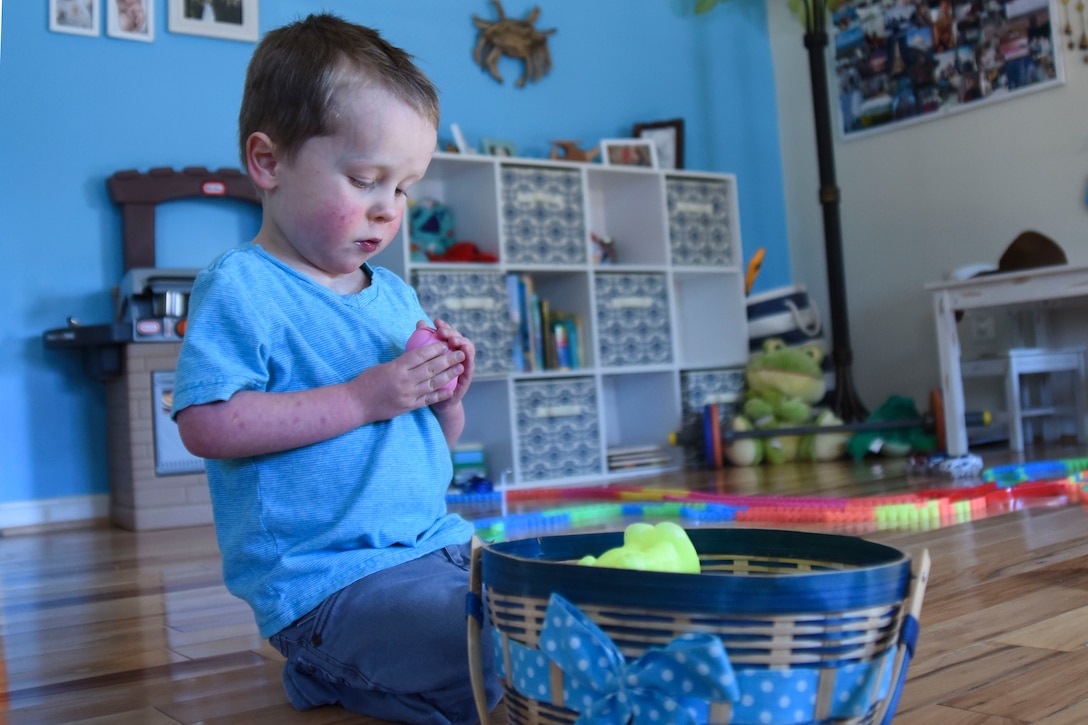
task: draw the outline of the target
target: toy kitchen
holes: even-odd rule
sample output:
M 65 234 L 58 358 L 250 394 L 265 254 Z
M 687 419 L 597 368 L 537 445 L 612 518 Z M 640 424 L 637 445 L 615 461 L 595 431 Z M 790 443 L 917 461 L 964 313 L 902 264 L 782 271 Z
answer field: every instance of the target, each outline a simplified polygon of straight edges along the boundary
M 212 522 L 210 499 L 202 460 L 191 455 L 184 447 L 170 414 L 176 361 L 185 332 L 188 301 L 198 269 L 156 268 L 155 211 L 157 204 L 185 198 L 230 198 L 260 204 L 249 178 L 234 168 L 211 171 L 202 167 L 188 167 L 179 171 L 157 167 L 146 173 L 121 170 L 108 179 L 110 197 L 122 210 L 124 276 L 114 291 L 114 317 L 108 322 L 86 326 L 70 318 L 67 326 L 43 332 L 43 344 L 50 349 L 80 351 L 87 374 L 106 385 L 110 495 L 109 510 L 112 524 L 135 531 L 207 524 Z

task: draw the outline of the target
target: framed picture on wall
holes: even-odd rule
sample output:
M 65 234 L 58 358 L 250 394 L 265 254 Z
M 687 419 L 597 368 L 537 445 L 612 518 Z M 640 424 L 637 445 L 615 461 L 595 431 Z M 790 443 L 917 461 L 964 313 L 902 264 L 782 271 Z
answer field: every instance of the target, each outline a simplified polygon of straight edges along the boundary
M 148 42 L 154 41 L 154 0 L 106 0 L 107 28 L 107 35 L 111 37 Z
M 637 166 L 651 168 L 657 168 L 657 162 L 656 149 L 652 141 L 644 139 L 603 139 L 600 144 L 601 150 L 602 164 L 610 165 Z
M 258 0 L 168 0 L 168 25 L 170 32 L 197 35 L 256 43 L 258 39 Z
M 635 124 L 633 131 L 635 137 L 652 141 L 655 147 L 658 161 L 658 168 L 667 169 L 684 169 L 684 123 L 682 119 L 673 119 L 665 121 Z
M 867 0 L 845 0 L 833 12 L 835 66 L 837 81 L 840 136 L 849 139 L 942 117 L 1063 84 L 1060 26 L 1070 25 L 1052 13 L 1049 0 L 925 0 L 915 3 L 872 3 Z
M 54 32 L 91 36 L 98 36 L 100 32 L 100 0 L 49 0 L 49 29 Z

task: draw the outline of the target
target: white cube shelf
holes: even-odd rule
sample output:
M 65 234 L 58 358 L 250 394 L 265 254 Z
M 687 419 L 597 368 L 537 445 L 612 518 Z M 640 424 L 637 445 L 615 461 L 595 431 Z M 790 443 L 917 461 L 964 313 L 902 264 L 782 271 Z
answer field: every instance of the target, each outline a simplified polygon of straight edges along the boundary
M 478 346 L 477 375 L 465 401 L 467 421 L 461 440 L 484 445 L 491 480 L 533 487 L 595 482 L 676 468 L 684 464 L 682 452 L 668 448 L 668 435 L 681 427 L 693 381 L 736 381 L 748 359 L 742 252 L 734 175 L 486 156 L 437 153 L 425 178 L 409 192 L 413 200 L 436 199 L 452 210 L 457 238 L 499 258 L 495 263 L 422 262 L 411 259 L 408 228 L 377 262 L 415 284 L 427 313 L 449 320 Z M 652 468 L 609 469 L 608 452 L 657 446 L 663 450 Z M 596 238 L 610 238 L 613 255 L 607 263 L 598 263 Z

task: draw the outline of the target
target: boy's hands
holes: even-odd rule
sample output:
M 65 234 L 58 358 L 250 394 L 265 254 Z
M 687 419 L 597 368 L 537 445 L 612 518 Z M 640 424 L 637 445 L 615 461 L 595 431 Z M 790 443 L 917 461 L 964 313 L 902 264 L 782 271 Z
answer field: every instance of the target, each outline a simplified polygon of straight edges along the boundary
M 461 372 L 457 373 L 457 383 L 449 397 L 430 404 L 438 414 L 461 401 L 471 384 L 474 368 L 475 347 L 472 342 L 443 320 L 435 319 L 435 327 L 439 337 L 449 349 L 451 354 L 460 353 L 464 356 L 460 358 Z M 416 328 L 426 327 L 426 323 L 419 321 Z M 438 382 L 439 388 L 445 382 Z
M 428 404 L 437 418 L 447 442 L 452 448 L 464 428 L 464 407 L 460 404 L 473 379 L 475 346 L 444 321 L 436 320 L 435 326 L 440 341 L 405 353 L 389 363 L 372 366 L 345 383 L 286 393 L 268 393 L 246 390 L 235 393 L 229 400 L 187 407 L 178 413 L 177 420 L 183 443 L 196 456 L 216 459 L 239 458 L 287 450 L 329 439 L 362 425 L 390 419 Z M 458 382 L 452 390 L 442 390 L 442 386 L 456 377 Z M 416 326 L 427 327 L 422 321 Z
M 474 345 L 443 320 L 435 320 L 435 326 L 440 342 L 429 344 L 403 354 L 389 363 L 375 366 L 364 371 L 350 384 L 367 412 L 366 418 L 370 421 L 385 420 L 429 404 L 439 416 L 461 402 L 471 383 L 475 351 Z M 457 385 L 451 390 L 443 390 L 442 386 L 457 377 Z M 417 329 L 429 326 L 423 321 L 418 321 Z

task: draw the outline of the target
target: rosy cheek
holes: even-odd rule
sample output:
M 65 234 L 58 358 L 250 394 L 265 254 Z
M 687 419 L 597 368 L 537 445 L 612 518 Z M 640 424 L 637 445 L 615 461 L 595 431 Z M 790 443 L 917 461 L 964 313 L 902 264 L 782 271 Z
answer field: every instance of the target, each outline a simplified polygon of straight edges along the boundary
M 332 239 L 338 239 L 346 235 L 350 236 L 358 223 L 358 214 L 352 212 L 348 207 L 344 207 L 333 204 L 326 204 L 317 208 L 309 218 L 308 227 L 323 238 Z
M 388 227 L 389 229 L 388 238 L 391 239 L 395 237 L 401 225 L 402 221 L 402 214 L 398 214 L 395 218 L 390 221 Z

